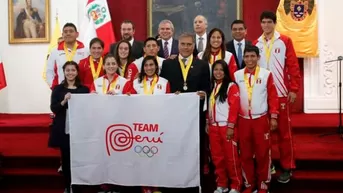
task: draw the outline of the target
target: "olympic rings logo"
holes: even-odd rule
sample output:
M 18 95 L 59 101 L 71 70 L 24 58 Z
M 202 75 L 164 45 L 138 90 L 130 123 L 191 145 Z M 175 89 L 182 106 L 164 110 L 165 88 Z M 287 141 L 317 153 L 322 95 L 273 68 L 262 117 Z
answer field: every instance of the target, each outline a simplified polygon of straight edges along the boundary
M 150 147 L 146 145 L 144 146 L 136 145 L 134 148 L 134 152 L 141 156 L 142 157 L 146 156 L 150 158 L 154 156 L 154 155 L 158 153 L 158 148 L 155 146 Z

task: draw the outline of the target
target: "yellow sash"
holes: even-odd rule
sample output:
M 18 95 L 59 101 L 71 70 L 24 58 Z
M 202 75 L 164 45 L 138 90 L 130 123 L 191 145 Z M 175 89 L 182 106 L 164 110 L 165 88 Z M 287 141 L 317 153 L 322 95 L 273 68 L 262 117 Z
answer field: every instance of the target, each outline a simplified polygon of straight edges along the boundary
M 127 65 L 126 63 L 124 66 L 123 64 L 123 68 L 122 66 L 120 73 L 120 76 L 125 77 L 125 72 Z
M 245 72 L 244 77 L 245 84 L 248 94 L 249 110 L 251 110 L 251 105 L 253 90 L 253 88 L 259 76 L 260 69 L 261 68 L 257 65 L 255 69 L 254 81 L 250 84 L 249 81 L 248 73 L 246 73 Z
M 92 56 L 90 56 L 89 59 L 90 66 L 92 74 L 94 80 L 98 78 L 102 69 L 103 63 L 103 59 L 101 56 L 100 58 L 97 69 L 95 70 L 94 60 Z
M 210 63 L 212 66 L 214 62 L 218 60 L 221 60 L 222 58 L 222 51 L 220 50 L 218 54 L 217 54 L 215 58 L 211 53 L 210 56 Z M 213 59 L 216 58 L 215 60 Z
M 222 85 L 222 83 L 218 83 L 220 84 L 217 84 L 215 88 L 213 90 L 210 96 L 210 102 L 211 112 L 214 108 L 215 102 L 216 102 L 216 98 L 215 98 L 217 95 Z
M 103 82 L 102 89 L 104 94 L 108 94 L 106 93 L 110 90 L 113 90 L 114 89 L 119 78 L 117 75 L 117 77 L 113 77 L 116 79 L 112 80 L 111 84 L 109 81 L 109 86 L 106 86 L 106 82 L 105 79 L 107 78 L 103 77 Z
M 144 93 L 146 95 L 152 95 L 154 91 L 155 85 L 156 85 L 158 80 L 158 76 L 156 75 L 154 75 L 153 79 L 150 85 L 150 89 L 147 88 L 147 79 L 146 75 L 143 79 L 143 83 Z
M 75 43 L 71 52 L 69 52 L 67 47 L 65 43 L 64 44 L 64 50 L 66 57 L 67 61 L 73 61 L 73 59 L 76 53 L 78 45 L 79 44 Z
M 266 58 L 267 68 L 269 71 L 269 63 L 271 55 L 271 52 L 274 44 L 275 38 L 273 34 L 273 37 L 271 39 L 269 45 L 265 37 L 264 35 L 263 38 L 263 43 L 265 55 Z
M 185 65 L 179 56 L 179 61 L 183 77 L 184 81 L 185 82 L 186 82 L 189 71 L 190 70 L 193 59 L 193 55 L 191 55 L 188 60 L 186 67 L 185 66 Z

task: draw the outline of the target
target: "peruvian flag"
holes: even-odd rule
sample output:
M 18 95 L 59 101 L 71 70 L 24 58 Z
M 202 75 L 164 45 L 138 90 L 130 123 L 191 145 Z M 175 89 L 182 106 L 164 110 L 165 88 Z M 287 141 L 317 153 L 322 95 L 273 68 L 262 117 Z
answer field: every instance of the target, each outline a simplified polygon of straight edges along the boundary
M 6 80 L 5 73 L 2 60 L 0 60 L 0 90 L 6 87 L 7 85 Z
M 91 40 L 95 37 L 100 38 L 105 43 L 104 54 L 108 53 L 110 50 L 110 45 L 115 42 L 115 38 L 111 20 L 111 18 L 107 2 L 107 0 L 88 0 L 85 11 L 86 11 L 85 18 L 82 25 L 81 30 L 81 37 L 83 40 L 84 45 L 88 48 Z M 83 38 L 82 36 L 83 33 Z

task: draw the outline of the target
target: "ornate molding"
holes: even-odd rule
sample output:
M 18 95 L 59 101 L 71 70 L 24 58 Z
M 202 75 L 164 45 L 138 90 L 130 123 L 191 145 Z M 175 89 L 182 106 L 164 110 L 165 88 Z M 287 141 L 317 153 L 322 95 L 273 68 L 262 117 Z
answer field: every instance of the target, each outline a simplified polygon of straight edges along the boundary
M 329 63 L 325 63 L 325 61 L 332 60 L 334 59 L 334 54 L 332 50 L 331 51 L 327 43 L 326 42 L 323 46 L 322 51 L 321 63 L 323 64 L 323 72 L 324 80 L 323 84 L 324 88 L 324 96 L 331 97 L 337 96 L 336 95 L 337 81 L 333 78 L 337 76 L 333 73 L 335 72 L 339 69 L 335 70 L 335 66 L 336 64 L 335 62 Z

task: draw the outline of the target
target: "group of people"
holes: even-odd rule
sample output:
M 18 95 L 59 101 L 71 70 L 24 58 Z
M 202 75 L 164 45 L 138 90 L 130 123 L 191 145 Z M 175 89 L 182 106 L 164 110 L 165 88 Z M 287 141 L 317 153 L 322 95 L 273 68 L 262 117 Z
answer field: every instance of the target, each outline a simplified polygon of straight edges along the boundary
M 299 67 L 291 39 L 275 31 L 276 15 L 272 12 L 266 11 L 261 14 L 260 19 L 263 34 L 254 42 L 246 41 L 247 28 L 243 20 L 235 20 L 231 25 L 233 40 L 226 43 L 223 31 L 217 28 L 211 29 L 207 34 L 207 19 L 200 15 L 194 18 L 194 33 L 182 33 L 177 40 L 173 38 L 174 28 L 173 23 L 168 20 L 161 21 L 158 30 L 158 39 L 149 37 L 142 43 L 134 39 L 135 28 L 131 21 L 124 21 L 121 25 L 122 40 L 112 45 L 109 53 L 104 56 L 104 42 L 96 37 L 89 44 L 90 55 L 82 42 L 77 41 L 78 34 L 76 26 L 70 22 L 63 26 L 63 39 L 49 57 L 46 75 L 48 83 L 53 91 L 51 97 L 51 110 L 55 114 L 48 146 L 61 148 L 62 168 L 66 184 L 66 193 L 71 191 L 69 134 L 65 126 L 68 103 L 72 93 L 90 93 L 116 95 L 130 95 L 135 94 L 152 95 L 159 94 L 195 92 L 200 96 L 200 126 L 199 130 L 200 146 L 201 184 L 205 184 L 203 176 L 208 173 L 208 163 L 214 164 L 217 186 L 215 193 L 250 193 L 255 192 L 266 193 L 271 179 L 271 171 L 275 170 L 271 160 L 271 132 L 275 130 L 278 135 L 278 143 L 280 152 L 281 174 L 278 178 L 279 183 L 288 183 L 295 166 L 289 111 L 291 103 L 295 101 L 300 79 Z M 197 188 L 179 189 L 156 187 L 140 187 L 144 193 L 156 191 L 163 192 L 199 192 Z M 115 191 L 126 190 L 117 186 L 108 185 L 103 188 L 113 187 Z M 80 192 L 77 186 L 72 186 L 73 193 Z

